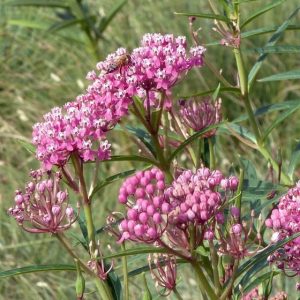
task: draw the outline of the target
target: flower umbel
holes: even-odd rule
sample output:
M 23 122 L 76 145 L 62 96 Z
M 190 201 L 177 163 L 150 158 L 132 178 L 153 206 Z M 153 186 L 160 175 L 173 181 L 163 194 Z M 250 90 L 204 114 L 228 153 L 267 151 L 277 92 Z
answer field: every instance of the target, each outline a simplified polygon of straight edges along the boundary
M 180 100 L 180 114 L 182 121 L 186 127 L 193 129 L 195 131 L 200 131 L 212 125 L 217 124 L 221 121 L 221 100 L 217 100 L 214 104 L 207 98 L 202 101 L 196 98 L 184 101 L 185 100 Z M 210 137 L 216 134 L 216 129 L 213 129 L 202 135 L 205 137 Z
M 33 180 L 26 184 L 25 193 L 18 190 L 16 191 L 15 202 L 15 206 L 9 209 L 8 212 L 26 231 L 33 233 L 56 233 L 61 232 L 69 228 L 76 219 L 73 209 L 69 204 L 68 194 L 67 190 L 62 190 L 61 185 L 61 176 L 59 172 L 45 172 L 39 169 L 30 173 Z

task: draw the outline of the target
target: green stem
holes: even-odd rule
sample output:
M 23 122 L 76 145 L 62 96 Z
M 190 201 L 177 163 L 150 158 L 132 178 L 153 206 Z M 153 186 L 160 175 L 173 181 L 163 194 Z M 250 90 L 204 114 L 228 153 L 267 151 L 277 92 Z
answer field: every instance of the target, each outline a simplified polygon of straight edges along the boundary
M 129 300 L 129 292 L 128 275 L 127 257 L 123 256 L 122 259 L 123 274 L 124 290 L 124 300 Z M 126 249 L 125 243 L 122 243 L 122 250 L 125 251 Z
M 215 169 L 215 159 L 214 146 L 212 140 L 212 138 L 208 138 L 209 149 L 210 165 L 210 169 L 213 170 Z
M 227 286 L 220 297 L 219 296 L 219 300 L 225 300 L 232 291 L 233 286 L 236 278 L 236 275 L 239 264 L 239 260 L 235 260 L 233 268 L 231 277 Z
M 221 286 L 219 277 L 218 264 L 218 257 L 215 246 L 214 245 L 213 241 L 209 241 L 209 245 L 210 249 L 211 258 L 213 273 L 214 281 L 214 285 L 216 289 L 216 293 L 218 296 L 221 290 Z
M 217 300 L 219 299 L 215 293 L 211 286 L 207 280 L 202 270 L 196 261 L 195 261 L 191 263 L 191 264 L 196 274 L 196 276 L 200 289 L 201 293 L 205 292 L 210 300 Z
M 261 134 L 252 108 L 251 105 L 248 94 L 248 78 L 245 69 L 243 59 L 241 54 L 240 49 L 236 48 L 234 50 L 233 49 L 235 57 L 239 76 L 241 93 L 249 119 L 251 125 L 258 144 L 260 143 L 261 139 Z
M 89 199 L 85 182 L 82 163 L 78 155 L 74 155 L 73 160 L 75 171 L 79 179 L 80 186 L 79 187 L 82 200 L 82 204 L 84 211 L 87 229 L 88 235 L 90 256 L 94 256 L 97 248 L 95 238 L 95 228 L 93 222 L 90 199 Z M 107 282 L 103 281 L 98 278 L 96 281 L 96 285 L 98 289 L 103 300 L 113 300 L 113 296 Z
M 281 170 L 278 163 L 274 160 L 262 141 L 262 136 L 251 105 L 248 93 L 248 79 L 247 74 L 245 70 L 244 64 L 240 50 L 241 49 L 235 48 L 234 51 L 237 66 L 240 82 L 241 95 L 244 102 L 248 117 L 255 136 L 257 141 L 258 149 L 263 156 L 270 162 L 277 175 L 281 172 Z M 291 182 L 290 178 L 285 174 L 281 173 L 282 182 L 285 184 L 290 184 Z
M 176 288 L 176 286 L 173 290 L 173 291 L 175 295 L 178 300 L 183 300 L 183 299 Z

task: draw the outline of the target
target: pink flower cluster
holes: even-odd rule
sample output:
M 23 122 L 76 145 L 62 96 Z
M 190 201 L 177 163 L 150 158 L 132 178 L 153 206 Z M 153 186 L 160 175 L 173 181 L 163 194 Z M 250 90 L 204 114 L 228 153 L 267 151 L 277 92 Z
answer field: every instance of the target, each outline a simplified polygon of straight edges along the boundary
M 128 54 L 126 49 L 122 48 L 107 56 L 106 60 L 97 64 L 97 68 L 101 72 L 98 76 L 94 70 L 87 74 L 87 79 L 92 81 L 84 94 L 77 97 L 76 101 L 68 103 L 62 108 L 54 108 L 44 116 L 43 122 L 35 124 L 33 128 L 33 144 L 37 147 L 36 154 L 38 160 L 42 161 L 45 168 L 50 170 L 53 165 L 63 166 L 67 161 L 71 153 L 77 152 L 84 161 L 109 159 L 110 153 L 110 146 L 105 137 L 105 133 L 113 128 L 128 111 L 128 107 L 132 102 L 133 96 L 138 95 L 142 100 L 146 100 L 145 104 L 148 108 L 152 105 L 158 106 L 158 102 L 170 106 L 170 98 L 163 101 L 162 92 L 170 96 L 170 88 L 191 68 L 203 65 L 203 56 L 205 49 L 200 46 L 189 49 L 191 54 L 187 55 L 185 37 L 176 37 L 172 35 L 147 34 L 143 37 L 141 47 L 133 50 L 132 54 Z
M 63 166 L 67 161 L 71 153 L 76 152 L 84 161 L 95 160 L 96 157 L 101 160 L 108 159 L 110 155 L 110 145 L 105 138 L 105 132 L 113 126 L 112 122 L 105 119 L 103 107 L 96 101 L 88 101 L 82 99 L 77 101 L 66 103 L 63 108 L 55 107 L 48 113 L 44 115 L 44 122 L 35 124 L 33 128 L 33 136 L 32 143 L 37 146 L 36 153 L 36 157 L 42 161 L 45 169 L 50 170 L 53 165 Z
M 150 170 L 139 172 L 125 181 L 120 189 L 119 196 L 119 202 L 127 206 L 127 216 L 121 223 L 119 227 L 121 234 L 120 242 L 128 239 L 137 241 L 150 242 L 158 241 L 166 230 L 169 242 L 174 242 L 181 247 L 184 243 L 179 241 L 180 234 L 177 227 L 183 230 L 188 227 L 189 223 L 200 225 L 206 224 L 210 218 L 215 217 L 219 220 L 225 217 L 219 212 L 219 208 L 224 202 L 226 198 L 226 192 L 223 197 L 217 190 L 219 188 L 226 190 L 234 191 L 237 187 L 238 183 L 238 179 L 234 177 L 225 178 L 219 170 L 212 171 L 207 168 L 201 168 L 194 173 L 191 171 L 185 171 L 173 182 L 169 188 L 165 188 L 164 174 L 157 167 Z M 173 238 L 175 234 L 178 238 Z
M 44 232 L 57 233 L 66 230 L 75 222 L 76 218 L 73 209 L 68 202 L 68 192 L 61 189 L 60 183 L 61 179 L 61 175 L 58 173 L 45 172 L 39 169 L 31 172 L 30 176 L 34 179 L 28 183 L 25 188 L 25 192 L 16 191 L 15 202 L 15 206 L 9 209 L 8 212 L 26 231 L 33 233 L 46 233 Z
M 192 129 L 195 131 L 200 131 L 212 125 L 217 124 L 221 121 L 222 116 L 221 115 L 221 101 L 216 101 L 213 105 L 208 98 L 201 102 L 197 98 L 185 101 L 183 100 L 180 101 L 181 108 L 180 109 L 180 116 L 183 122 L 187 127 Z M 210 137 L 214 135 L 217 129 L 213 129 L 203 135 L 205 137 Z
M 148 243 L 152 243 L 158 239 L 163 233 L 166 227 L 165 217 L 168 213 L 170 209 L 170 205 L 166 200 L 163 194 L 165 187 L 164 175 L 163 172 L 156 168 L 152 168 L 151 170 L 141 171 L 126 180 L 121 186 L 119 194 L 119 202 L 127 206 L 127 217 L 121 223 L 119 227 L 121 234 L 120 243 L 128 239 Z
M 224 178 L 223 174 L 218 170 L 212 171 L 207 168 L 200 168 L 194 173 L 189 170 L 184 172 L 172 183 L 171 187 L 166 190 L 166 194 L 171 206 L 171 211 L 169 214 L 169 222 L 173 224 L 182 224 L 186 225 L 188 223 L 203 224 L 207 222 L 211 217 L 216 216 L 220 207 L 224 202 L 226 198 L 221 195 L 218 191 L 219 188 L 226 190 L 229 189 L 233 191 L 237 188 L 238 180 L 236 177 L 231 177 L 230 179 Z
M 273 243 L 277 241 L 293 235 L 300 232 L 300 182 L 299 180 L 295 187 L 291 188 L 285 195 L 280 198 L 277 208 L 273 209 L 270 217 L 265 222 L 266 226 L 273 229 L 274 232 L 272 238 Z M 284 269 L 289 269 L 295 272 L 299 275 L 300 273 L 300 236 L 292 241 L 283 246 L 283 251 L 278 251 L 268 258 L 271 262 L 276 261 L 279 268 Z

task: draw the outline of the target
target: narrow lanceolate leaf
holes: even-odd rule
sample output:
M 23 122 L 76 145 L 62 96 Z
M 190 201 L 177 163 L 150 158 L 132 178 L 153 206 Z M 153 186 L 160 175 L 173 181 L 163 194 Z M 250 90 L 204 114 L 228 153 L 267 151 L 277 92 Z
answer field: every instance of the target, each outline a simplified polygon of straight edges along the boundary
M 300 46 L 286 45 L 282 45 L 284 46 L 270 46 L 259 48 L 250 49 L 250 51 L 254 51 L 259 53 L 260 54 L 268 53 L 268 54 L 272 53 L 276 54 L 295 53 L 300 53 Z
M 76 273 L 76 268 L 74 265 L 60 264 L 51 264 L 47 265 L 35 265 L 18 268 L 16 268 L 0 272 L 0 278 L 8 277 L 26 274 L 29 273 L 41 272 L 56 271 L 75 271 Z
M 47 23 L 42 21 L 37 21 L 22 19 L 11 19 L 6 22 L 10 25 L 14 25 L 22 27 L 30 28 L 35 29 L 46 30 L 48 27 Z
M 8 1 L 4 4 L 15 6 L 37 6 L 52 7 L 67 8 L 69 7 L 68 2 L 69 1 L 51 0 L 11 0 L 13 1 Z
M 270 271 L 258 277 L 249 284 L 249 281 L 245 282 L 240 281 L 237 285 L 235 289 L 235 294 L 239 295 L 240 293 L 240 288 L 242 289 L 243 293 L 247 293 L 249 292 L 256 287 L 257 287 L 262 283 L 269 279 L 273 272 L 273 276 L 276 276 L 281 273 L 278 271 Z
M 150 247 L 145 246 L 147 247 L 140 247 L 136 248 L 128 249 L 124 251 L 118 252 L 104 257 L 104 259 L 108 259 L 126 256 L 128 256 L 140 254 L 159 253 L 167 253 L 167 250 L 164 248 L 154 247 L 148 246 Z
M 264 27 L 252 30 L 251 30 L 241 33 L 241 38 L 247 38 L 259 35 L 266 34 L 274 32 L 278 29 L 278 26 L 274 26 L 270 27 Z M 300 26 L 298 25 L 289 25 L 288 27 L 287 25 L 286 31 L 289 30 L 300 30 Z
M 280 81 L 287 80 L 293 80 L 300 79 L 300 70 L 294 70 L 296 71 L 291 71 L 277 74 L 263 78 L 258 80 L 260 82 Z
M 298 164 L 300 160 L 300 143 L 298 143 L 293 152 L 291 156 L 291 157 L 288 169 L 288 175 L 292 180 L 295 169 Z
M 199 18 L 212 19 L 227 22 L 225 23 L 230 23 L 231 21 L 230 19 L 225 16 L 221 15 L 214 14 L 198 13 L 180 12 L 181 13 L 177 12 L 173 13 L 176 15 L 187 16 L 191 16 Z
M 29 142 L 22 140 L 18 139 L 19 144 L 23 146 L 23 148 L 27 150 L 29 153 L 34 154 L 35 154 L 36 150 L 33 144 Z
M 204 96 L 213 94 L 216 90 L 214 89 L 210 90 L 209 90 L 202 92 L 195 93 L 190 95 L 181 96 L 178 98 L 185 98 L 183 99 L 189 98 L 201 96 Z M 231 87 L 220 87 L 218 91 L 219 94 L 226 93 L 240 93 L 240 89 L 239 88 Z
M 279 115 L 273 123 L 267 129 L 264 133 L 263 140 L 264 142 L 268 136 L 274 128 L 275 128 L 287 118 L 292 114 L 300 107 L 300 102 L 298 107 L 295 107 Z
M 293 11 L 293 12 L 281 26 L 277 29 L 270 39 L 266 45 L 266 47 L 273 46 L 274 46 L 281 37 L 290 24 L 292 20 L 298 13 L 300 9 L 300 6 Z M 266 53 L 265 53 L 260 55 L 257 61 L 250 71 L 248 78 L 248 89 L 250 90 L 251 87 L 256 77 L 256 76 L 260 69 L 264 60 L 265 60 L 268 54 Z
M 299 107 L 300 99 L 296 99 L 298 100 L 289 100 L 278 103 L 273 104 L 264 106 L 257 109 L 254 114 L 255 114 L 256 117 L 262 116 L 269 113 L 282 110 L 289 110 L 294 108 Z M 244 114 L 232 121 L 232 123 L 236 123 L 247 120 L 248 118 L 249 117 L 245 114 Z
M 65 29 L 72 27 L 75 25 L 79 24 L 83 24 L 84 23 L 86 19 L 80 19 L 74 18 L 70 20 L 66 20 L 64 21 L 58 22 L 52 25 L 48 28 L 48 32 L 50 33 L 54 33 L 59 31 Z M 95 16 L 90 16 L 92 15 L 86 17 L 89 18 L 91 19 L 89 20 L 95 19 Z
M 197 132 L 191 136 L 179 145 L 176 149 L 170 156 L 168 159 L 169 164 L 179 153 L 180 153 L 190 144 L 194 141 L 199 138 L 205 133 L 213 129 L 215 129 L 225 124 L 224 123 L 224 122 L 218 124 L 212 125 L 202 130 Z
M 300 232 L 298 233 L 297 233 L 292 236 L 280 241 L 273 245 L 269 246 L 261 251 L 251 258 L 246 261 L 243 265 L 241 265 L 237 272 L 237 277 L 241 275 L 245 272 L 249 270 L 251 268 L 255 268 L 258 270 L 257 271 L 261 269 L 260 264 L 267 261 L 268 256 L 275 252 L 277 250 L 281 248 L 286 244 L 291 241 L 300 236 Z
M 109 177 L 99 182 L 95 187 L 92 192 L 90 196 L 91 199 L 101 190 L 108 185 L 119 180 L 127 177 L 133 174 L 136 170 L 135 169 L 131 169 L 133 170 L 124 171 Z
M 109 13 L 106 17 L 103 17 L 98 28 L 99 33 L 103 33 L 107 27 L 118 13 L 126 3 L 128 1 L 126 0 L 122 0 L 116 3 L 116 4 Z
M 271 10 L 277 6 L 283 3 L 286 0 L 277 0 L 279 1 L 275 1 L 261 8 L 248 17 L 242 24 L 240 28 L 242 29 L 245 26 L 261 15 Z

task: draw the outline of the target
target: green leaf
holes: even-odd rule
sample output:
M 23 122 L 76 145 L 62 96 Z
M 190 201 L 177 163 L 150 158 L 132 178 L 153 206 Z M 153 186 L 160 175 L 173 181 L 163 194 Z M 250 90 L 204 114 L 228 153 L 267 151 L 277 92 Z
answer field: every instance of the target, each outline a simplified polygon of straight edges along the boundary
M 126 256 L 141 254 L 158 253 L 166 253 L 168 252 L 167 249 L 163 248 L 147 246 L 143 247 L 140 247 L 136 248 L 128 249 L 124 251 L 118 252 L 104 257 L 104 259 L 108 259 Z
M 35 29 L 46 30 L 48 27 L 47 23 L 42 21 L 25 20 L 23 19 L 11 19 L 6 22 L 10 25 L 14 25 L 23 27 Z
M 293 11 L 293 12 L 281 26 L 279 26 L 266 45 L 266 47 L 273 46 L 274 46 L 281 37 L 289 25 L 292 20 L 298 13 L 300 9 L 300 6 Z M 263 62 L 266 58 L 268 54 L 266 53 L 265 53 L 260 55 L 257 61 L 252 68 L 248 76 L 248 89 L 249 91 L 251 87 L 255 79 L 255 78 L 261 67 Z
M 24 140 L 19 139 L 17 140 L 20 145 L 30 153 L 33 154 L 37 153 L 36 152 L 36 150 L 33 144 Z
M 110 271 L 108 275 L 107 281 L 112 291 L 113 295 L 113 299 L 116 300 L 122 300 L 122 287 L 120 279 L 114 271 Z
M 16 268 L 0 272 L 0 278 L 8 277 L 26 274 L 29 273 L 43 272 L 54 271 L 75 271 L 76 273 L 76 268 L 74 265 L 64 264 L 51 264 L 47 265 L 34 265 L 18 268 Z
M 244 294 L 249 292 L 256 287 L 257 287 L 263 282 L 269 279 L 272 273 L 273 273 L 273 276 L 276 276 L 281 273 L 278 271 L 271 271 L 269 272 L 262 274 L 264 275 L 259 276 L 252 281 L 253 282 L 248 283 L 249 281 L 243 282 L 242 280 L 237 284 L 235 290 L 235 294 L 240 295 L 240 286 Z
M 231 135 L 236 135 L 245 139 L 254 144 L 258 143 L 257 142 L 255 136 L 246 128 L 242 126 L 235 124 L 233 122 L 231 123 L 226 123 L 220 126 L 218 133 L 221 134 L 223 133 Z
M 48 28 L 48 32 L 50 33 L 54 33 L 67 28 L 72 27 L 75 25 L 79 24 L 83 24 L 85 21 L 85 19 L 81 19 L 73 18 L 74 19 L 66 20 L 62 21 L 54 24 Z M 95 20 L 95 16 L 88 16 L 88 18 L 94 18 Z
M 194 141 L 199 138 L 205 133 L 211 130 L 222 126 L 223 124 L 224 126 L 224 122 L 220 122 L 222 123 L 212 125 L 202 130 L 197 132 L 191 136 L 183 142 L 173 151 L 168 159 L 168 163 L 172 163 L 170 162 L 181 152 L 190 144 Z
M 260 54 L 269 53 L 267 54 L 274 53 L 278 54 L 293 53 L 299 53 L 300 51 L 300 46 L 286 45 L 282 45 L 284 46 L 270 46 L 259 48 L 250 49 L 250 51 L 255 51 L 259 53 Z
M 218 87 L 217 87 L 212 96 L 212 98 L 215 102 L 219 94 L 221 86 L 219 82 L 219 84 Z
M 109 13 L 108 16 L 102 18 L 100 24 L 98 28 L 98 31 L 100 34 L 104 32 L 107 27 L 117 14 L 122 8 L 125 4 L 126 4 L 127 0 L 122 0 L 117 3 L 116 4 Z
M 277 74 L 263 78 L 258 80 L 260 82 L 280 81 L 285 80 L 293 80 L 300 79 L 300 70 L 294 70 L 296 71 L 291 71 Z
M 275 1 L 261 8 L 255 12 L 249 17 L 244 21 L 240 27 L 240 29 L 241 29 L 248 24 L 261 15 L 269 11 L 279 5 L 283 3 L 286 0 L 278 0 L 280 1 Z
M 156 157 L 156 153 L 152 142 L 151 137 L 148 132 L 147 132 L 141 128 L 135 128 L 130 126 L 126 126 L 126 129 L 135 135 L 147 148 L 153 155 L 155 157 Z
M 153 165 L 159 166 L 159 164 L 158 162 L 147 157 L 135 155 L 114 155 L 116 156 L 111 156 L 111 158 L 110 159 L 105 161 L 105 162 L 118 161 L 137 161 L 142 162 Z
M 241 37 L 242 39 L 264 34 L 275 32 L 278 28 L 278 26 L 274 26 L 270 27 L 264 27 L 256 29 L 241 33 Z M 296 25 L 290 25 L 284 30 L 300 30 L 300 26 Z
M 292 236 L 280 241 L 273 245 L 271 245 L 267 247 L 263 250 L 258 253 L 254 256 L 249 259 L 242 265 L 239 268 L 236 275 L 238 277 L 247 271 L 248 272 L 250 268 L 254 268 L 257 271 L 263 268 L 259 265 L 266 262 L 267 262 L 267 260 L 268 256 L 275 252 L 277 250 L 282 247 L 289 242 L 300 236 L 300 232 L 298 233 L 297 233 Z
M 200 18 L 211 19 L 216 20 L 223 21 L 230 24 L 231 20 L 225 16 L 221 15 L 214 14 L 200 13 L 196 13 L 180 12 L 181 13 L 177 12 L 173 13 L 176 15 L 186 16 L 190 16 Z
M 152 296 L 148 287 L 147 281 L 146 278 L 145 273 L 142 274 L 144 286 L 143 291 L 144 291 L 143 296 L 143 300 L 152 300 Z
M 282 102 L 264 106 L 258 109 L 254 112 L 255 116 L 258 117 L 266 114 L 269 113 L 281 110 L 287 110 L 291 109 L 295 107 L 298 107 L 299 103 L 300 100 L 298 99 L 296 100 L 289 100 Z M 248 118 L 249 117 L 245 114 L 244 114 L 232 121 L 232 123 L 236 123 L 247 120 Z
M 292 114 L 300 107 L 300 102 L 298 106 L 291 109 L 279 115 L 273 123 L 268 127 L 264 133 L 264 135 L 262 141 L 265 141 L 268 136 L 274 128 L 275 128 L 287 118 Z
M 292 180 L 294 172 L 296 167 L 299 162 L 300 158 L 300 143 L 298 143 L 291 156 L 290 162 L 289 164 L 288 171 L 287 173 L 288 175 Z
M 98 183 L 93 190 L 90 196 L 90 200 L 91 199 L 101 190 L 108 185 L 119 180 L 127 177 L 133 174 L 137 170 L 133 169 L 131 170 L 130 170 L 118 173 L 103 180 Z
M 68 2 L 69 1 L 64 1 L 56 0 L 58 1 L 50 0 L 12 0 L 14 1 L 9 1 L 5 2 L 6 5 L 17 6 L 39 6 L 52 7 L 67 8 L 69 7 Z
M 185 98 L 183 99 L 196 97 L 200 96 L 204 96 L 213 94 L 216 90 L 214 89 L 206 91 L 202 92 L 201 92 L 186 96 L 179 96 L 179 98 Z M 219 92 L 219 94 L 230 92 L 228 93 L 240 93 L 240 89 L 239 88 L 229 87 L 220 87 Z
M 244 171 L 244 179 L 247 180 L 247 185 L 250 186 L 257 186 L 258 182 L 258 179 L 255 166 L 253 164 L 250 160 L 246 159 L 247 158 L 240 157 L 240 162 L 241 166 Z

